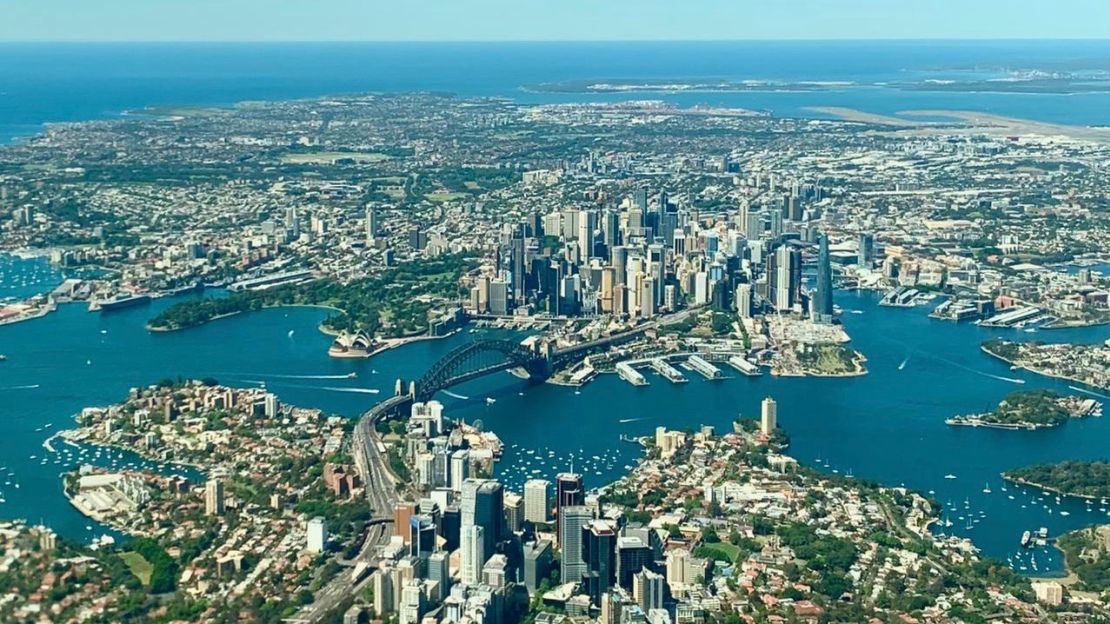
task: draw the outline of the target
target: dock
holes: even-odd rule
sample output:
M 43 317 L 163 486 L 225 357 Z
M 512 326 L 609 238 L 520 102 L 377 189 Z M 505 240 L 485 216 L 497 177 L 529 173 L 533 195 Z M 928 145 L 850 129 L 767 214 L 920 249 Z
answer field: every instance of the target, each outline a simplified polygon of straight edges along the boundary
M 626 362 L 621 362 L 615 365 L 616 372 L 621 378 L 635 386 L 645 386 L 649 385 L 645 377 L 630 364 Z
M 756 365 L 739 355 L 733 355 L 728 358 L 727 363 L 742 374 L 753 377 L 762 375 L 762 370 Z
M 722 371 L 717 367 L 698 355 L 691 355 L 687 361 L 687 366 L 691 369 L 701 374 L 709 380 L 716 380 L 725 379 Z
M 685 383 L 688 381 L 682 373 L 662 358 L 656 358 L 651 361 L 651 368 L 665 378 L 673 383 Z

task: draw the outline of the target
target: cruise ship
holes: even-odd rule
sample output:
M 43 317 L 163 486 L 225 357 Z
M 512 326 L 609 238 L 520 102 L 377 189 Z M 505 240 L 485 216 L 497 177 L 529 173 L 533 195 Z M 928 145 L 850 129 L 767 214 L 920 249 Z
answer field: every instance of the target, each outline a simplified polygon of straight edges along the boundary
M 89 308 L 89 312 L 102 311 L 112 311 L 144 304 L 151 302 L 151 296 L 147 294 L 137 294 L 117 293 L 105 299 L 90 301 Z

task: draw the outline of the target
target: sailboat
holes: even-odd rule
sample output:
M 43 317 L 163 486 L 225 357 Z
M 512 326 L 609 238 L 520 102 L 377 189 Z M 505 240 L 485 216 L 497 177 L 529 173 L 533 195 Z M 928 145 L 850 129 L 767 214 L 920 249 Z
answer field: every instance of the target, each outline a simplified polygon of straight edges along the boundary
M 985 484 L 985 486 L 983 490 L 982 489 L 983 493 L 990 494 L 991 492 L 991 488 L 990 490 L 989 484 Z

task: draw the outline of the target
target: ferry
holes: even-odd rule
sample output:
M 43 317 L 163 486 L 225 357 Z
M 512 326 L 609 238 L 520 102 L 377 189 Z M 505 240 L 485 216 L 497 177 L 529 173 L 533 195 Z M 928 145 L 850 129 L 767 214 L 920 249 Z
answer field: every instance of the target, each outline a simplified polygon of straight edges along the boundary
M 952 480 L 957 479 L 956 475 L 952 474 L 947 474 L 943 477 L 948 480 Z
M 489 405 L 496 403 L 496 399 L 495 399 L 491 397 L 487 397 L 486 399 L 486 403 Z

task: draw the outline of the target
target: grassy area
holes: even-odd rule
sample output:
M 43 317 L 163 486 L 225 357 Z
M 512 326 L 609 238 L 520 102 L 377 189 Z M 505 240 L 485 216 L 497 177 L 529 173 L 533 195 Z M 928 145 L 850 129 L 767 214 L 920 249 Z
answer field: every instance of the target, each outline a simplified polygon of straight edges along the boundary
M 712 543 L 703 543 L 697 550 L 702 551 L 703 555 L 709 555 L 718 560 L 726 560 L 730 562 L 734 562 L 739 554 L 740 550 L 739 547 L 728 542 L 716 542 Z
M 391 159 L 389 155 L 378 153 L 329 151 L 322 152 L 304 152 L 288 153 L 281 156 L 281 162 L 288 164 L 331 164 L 341 160 L 350 160 L 362 164 L 379 162 Z
M 141 581 L 144 586 L 149 586 L 152 573 L 153 573 L 153 565 L 139 553 L 132 551 L 120 553 L 120 557 L 128 567 L 133 574 Z
M 425 195 L 425 198 L 430 201 L 436 203 L 442 203 L 467 198 L 471 195 L 460 192 L 456 192 L 436 191 Z

